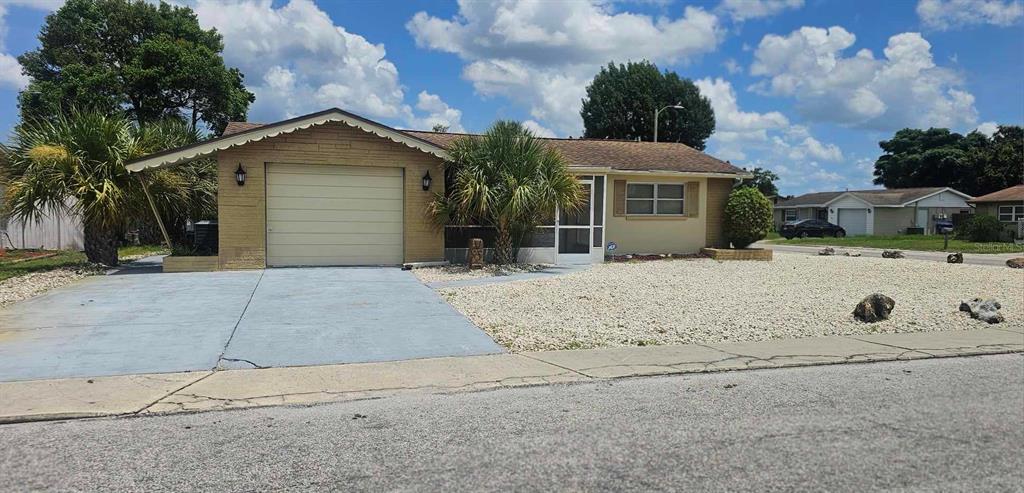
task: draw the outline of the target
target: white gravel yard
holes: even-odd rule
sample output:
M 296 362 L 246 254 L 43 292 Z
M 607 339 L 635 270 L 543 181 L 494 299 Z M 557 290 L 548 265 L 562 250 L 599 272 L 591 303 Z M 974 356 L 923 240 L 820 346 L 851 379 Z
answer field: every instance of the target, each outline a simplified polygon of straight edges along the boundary
M 709 259 L 600 264 L 591 269 L 557 277 L 498 284 L 439 289 L 443 297 L 501 344 L 513 351 L 568 349 L 640 345 L 704 343 L 886 332 L 910 332 L 980 328 L 989 326 L 958 311 L 960 300 L 974 297 L 995 298 L 1003 304 L 1004 326 L 1024 327 L 1024 271 L 1001 267 L 873 258 L 821 257 L 777 252 L 773 262 L 719 262 Z M 855 320 L 850 313 L 861 299 L 874 292 L 884 293 L 897 301 L 891 319 L 873 325 Z
M 488 264 L 481 269 L 471 270 L 466 265 L 454 265 L 414 269 L 413 273 L 422 283 L 442 282 L 484 278 L 490 277 L 533 272 L 543 269 L 549 265 L 539 264 L 519 264 L 500 266 Z
M 32 273 L 0 281 L 0 307 L 30 298 L 56 288 L 64 286 L 91 275 L 102 273 L 99 269 L 87 267 L 66 267 L 43 272 Z

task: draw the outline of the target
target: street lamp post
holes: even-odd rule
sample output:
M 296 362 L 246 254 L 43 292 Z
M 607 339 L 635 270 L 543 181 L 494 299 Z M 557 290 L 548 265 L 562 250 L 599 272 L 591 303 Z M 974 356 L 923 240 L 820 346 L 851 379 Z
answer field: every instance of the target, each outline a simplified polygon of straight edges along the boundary
M 659 109 L 655 111 L 654 128 L 654 142 L 658 142 L 658 122 L 659 114 L 663 111 L 670 108 L 675 109 L 686 109 L 682 106 L 678 104 L 674 105 L 669 105 Z

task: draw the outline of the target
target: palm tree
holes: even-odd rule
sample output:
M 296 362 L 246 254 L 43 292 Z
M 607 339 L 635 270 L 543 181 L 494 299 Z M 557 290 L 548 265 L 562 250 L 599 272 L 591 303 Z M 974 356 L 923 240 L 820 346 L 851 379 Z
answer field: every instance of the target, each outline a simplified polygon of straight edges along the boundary
M 10 146 L 0 146 L 4 157 L 0 171 L 7 187 L 4 201 L 8 212 L 16 218 L 36 219 L 52 211 L 63 211 L 80 216 L 83 220 L 85 253 L 89 261 L 110 266 L 117 265 L 118 239 L 128 225 L 152 221 L 152 213 L 139 176 L 127 173 L 124 163 L 134 158 L 195 140 L 199 137 L 185 125 L 172 122 L 157 123 L 141 128 L 122 116 L 109 116 L 95 111 L 77 111 L 48 120 L 25 121 L 15 129 Z M 207 174 L 187 166 L 147 171 L 144 176 L 157 207 L 165 216 L 187 215 L 191 206 L 202 210 L 215 202 L 215 180 L 211 190 Z
M 515 263 L 519 244 L 523 237 L 538 225 L 553 218 L 557 208 L 572 211 L 577 210 L 585 200 L 582 188 L 559 153 L 546 145 L 518 122 L 498 120 L 484 135 L 462 137 L 453 142 L 449 150 L 450 161 L 445 165 L 448 185 L 445 195 L 436 195 L 430 209 L 439 224 L 474 224 L 493 227 L 496 231 L 495 260 L 498 264 Z

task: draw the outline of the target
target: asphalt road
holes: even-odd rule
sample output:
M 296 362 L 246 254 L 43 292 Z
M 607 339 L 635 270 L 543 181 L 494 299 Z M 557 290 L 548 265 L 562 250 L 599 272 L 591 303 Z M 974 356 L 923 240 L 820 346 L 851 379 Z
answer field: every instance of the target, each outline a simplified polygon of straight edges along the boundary
M 21 424 L 0 427 L 0 488 L 7 490 L 179 491 L 354 490 L 515 490 L 864 491 L 886 489 L 925 491 L 1020 491 L 1024 482 L 1024 356 L 1008 355 L 618 380 L 607 382 L 440 395 L 412 395 L 311 407 L 277 408 L 152 417 Z
M 1022 253 L 996 254 L 986 254 L 964 253 L 964 264 L 1006 267 L 1006 261 L 1012 258 L 1021 257 Z M 825 246 L 799 245 L 786 244 L 782 242 L 758 242 L 751 246 L 758 248 L 769 248 L 777 252 L 799 253 L 816 256 Z M 938 252 L 902 250 L 906 258 L 911 259 L 946 263 L 949 252 Z M 839 256 L 846 252 L 856 252 L 865 257 L 876 257 L 881 258 L 883 249 L 855 247 L 848 247 L 833 246 Z

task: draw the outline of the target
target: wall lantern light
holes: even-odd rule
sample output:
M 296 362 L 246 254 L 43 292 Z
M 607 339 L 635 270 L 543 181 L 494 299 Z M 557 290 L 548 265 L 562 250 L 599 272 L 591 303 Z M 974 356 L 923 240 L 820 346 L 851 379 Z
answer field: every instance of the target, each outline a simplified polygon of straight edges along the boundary
M 235 172 L 236 181 L 239 186 L 243 186 L 245 182 L 246 176 L 246 172 L 240 163 L 239 163 L 238 167 Z
M 424 191 L 428 191 L 430 187 L 432 180 L 428 170 L 424 176 L 423 175 L 422 182 L 422 188 Z

